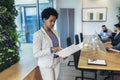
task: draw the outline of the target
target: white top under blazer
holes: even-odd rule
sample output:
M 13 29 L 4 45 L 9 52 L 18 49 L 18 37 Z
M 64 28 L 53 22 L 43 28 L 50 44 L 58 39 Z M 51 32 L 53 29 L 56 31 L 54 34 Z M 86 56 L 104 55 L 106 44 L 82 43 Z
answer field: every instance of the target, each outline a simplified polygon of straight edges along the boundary
M 38 58 L 38 65 L 41 67 L 51 67 L 56 64 L 60 62 L 60 58 L 59 57 L 57 58 L 53 58 L 54 54 L 55 53 L 51 53 L 51 49 L 49 48 L 53 47 L 53 44 L 51 39 L 48 34 L 47 34 L 43 28 L 41 28 L 41 29 L 34 33 L 33 42 L 33 56 L 37 58 Z M 59 46 L 60 44 L 60 37 L 59 39 L 58 35 L 56 31 L 52 29 L 52 31 L 56 36 L 59 42 Z

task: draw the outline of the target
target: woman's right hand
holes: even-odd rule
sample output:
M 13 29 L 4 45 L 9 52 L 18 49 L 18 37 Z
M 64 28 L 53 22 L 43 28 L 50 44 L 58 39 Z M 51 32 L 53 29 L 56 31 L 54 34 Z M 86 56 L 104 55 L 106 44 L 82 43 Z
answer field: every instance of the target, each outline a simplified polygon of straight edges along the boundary
M 63 49 L 59 46 L 57 47 L 52 47 L 52 52 L 57 52 Z

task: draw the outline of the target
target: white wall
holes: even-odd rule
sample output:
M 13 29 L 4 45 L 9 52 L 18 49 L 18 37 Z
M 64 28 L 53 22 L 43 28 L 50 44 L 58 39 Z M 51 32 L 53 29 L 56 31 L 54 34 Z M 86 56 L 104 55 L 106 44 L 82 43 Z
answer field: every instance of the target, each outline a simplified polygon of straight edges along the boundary
M 60 7 L 61 8 L 74 8 L 75 10 L 75 27 L 74 25 L 75 29 L 76 34 L 77 33 L 81 32 L 81 23 L 82 25 L 81 20 L 81 5 L 80 0 L 56 0 L 56 7 L 59 12 Z
M 75 33 L 78 33 L 83 32 L 84 35 L 87 35 L 94 34 L 95 31 L 99 32 L 101 29 L 101 25 L 105 24 L 106 25 L 112 30 L 114 29 L 113 26 L 114 28 L 114 23 L 115 25 L 118 21 L 116 16 L 118 13 L 118 7 L 120 7 L 119 4 L 120 6 L 120 0 L 58 0 L 54 1 L 56 2 L 56 7 L 59 12 L 60 7 L 61 8 L 74 8 L 75 10 Z M 105 22 L 82 22 L 81 18 L 82 14 L 81 16 L 82 6 L 83 8 L 98 7 L 106 7 L 108 8 L 107 17 L 107 21 Z
M 84 2 L 83 1 L 83 6 L 84 8 L 95 7 L 107 7 L 108 8 L 107 15 L 107 21 L 105 22 L 83 22 L 83 33 L 86 34 L 93 34 L 96 30 L 98 33 L 101 29 L 101 25 L 105 24 L 105 25 L 109 26 L 107 27 L 110 28 L 111 30 L 115 29 L 113 28 L 115 23 L 116 24 L 118 21 L 116 16 L 118 13 L 118 9 L 117 11 L 118 7 L 117 9 L 118 5 L 120 8 L 119 4 L 120 6 L 120 1 L 118 0 L 83 0 Z M 87 30 L 89 31 L 86 31 Z

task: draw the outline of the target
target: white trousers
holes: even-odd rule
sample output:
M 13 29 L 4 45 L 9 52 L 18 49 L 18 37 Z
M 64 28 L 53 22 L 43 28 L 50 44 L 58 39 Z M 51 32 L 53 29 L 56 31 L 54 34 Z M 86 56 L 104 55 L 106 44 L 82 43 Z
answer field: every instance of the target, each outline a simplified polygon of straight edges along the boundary
M 49 68 L 39 67 L 40 69 L 41 75 L 43 80 L 57 80 L 58 78 L 60 66 L 60 63 L 59 63 L 55 65 L 53 65 L 53 66 Z

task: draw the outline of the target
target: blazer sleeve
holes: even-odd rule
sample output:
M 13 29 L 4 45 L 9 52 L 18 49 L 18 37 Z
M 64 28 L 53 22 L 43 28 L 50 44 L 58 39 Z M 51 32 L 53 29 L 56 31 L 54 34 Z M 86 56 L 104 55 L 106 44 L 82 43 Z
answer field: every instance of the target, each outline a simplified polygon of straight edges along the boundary
M 112 45 L 115 46 L 120 43 L 120 32 L 117 36 L 112 39 Z
M 36 57 L 41 57 L 46 56 L 52 54 L 51 51 L 50 47 L 43 49 L 42 50 L 42 45 L 44 45 L 46 43 L 42 44 L 42 42 L 43 36 L 39 33 L 34 33 L 33 42 L 33 56 Z
M 113 46 L 113 50 L 114 49 L 120 50 L 120 43 L 119 43 L 115 46 Z

